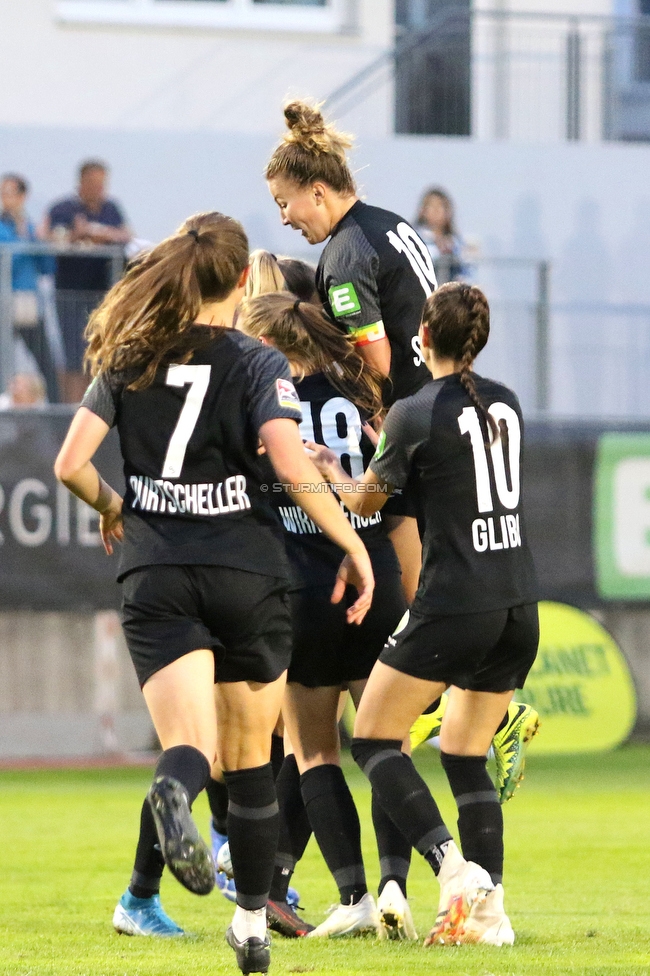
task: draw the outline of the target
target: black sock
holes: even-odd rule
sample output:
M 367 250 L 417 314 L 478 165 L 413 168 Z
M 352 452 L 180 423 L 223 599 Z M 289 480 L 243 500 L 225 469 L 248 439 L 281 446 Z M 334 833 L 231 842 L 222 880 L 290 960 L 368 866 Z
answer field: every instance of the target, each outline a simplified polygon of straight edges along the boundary
M 486 757 L 456 756 L 441 752 L 441 760 L 458 807 L 458 824 L 463 856 L 481 866 L 489 873 L 494 884 L 502 882 L 504 853 L 503 836 L 503 817 L 496 790 L 486 768 Z
M 509 714 L 507 710 L 506 712 L 495 733 L 495 734 L 503 730 L 507 724 L 509 719 Z
M 134 868 L 129 888 L 136 897 L 149 897 L 158 892 L 164 865 L 154 821 L 148 801 L 146 799 L 141 812 L 140 833 L 136 853 Z M 191 746 L 181 745 L 165 750 L 159 758 L 154 775 L 154 779 L 160 776 L 172 776 L 184 786 L 188 794 L 190 807 L 203 788 L 209 776 L 210 766 L 203 753 Z
M 401 752 L 401 741 L 354 738 L 352 742 L 352 756 L 368 778 L 379 801 L 409 843 L 420 852 L 438 875 L 451 836 L 443 821 L 436 803 L 424 781 L 420 776 L 409 757 Z
M 279 813 L 271 762 L 263 766 L 223 773 L 229 796 L 228 821 L 228 835 L 237 895 L 237 904 L 247 910 L 256 910 L 265 906 L 269 896 L 278 841 Z
M 214 828 L 219 834 L 227 836 L 228 791 L 225 783 L 214 779 L 210 777 L 206 785 L 206 791 L 209 803 Z
M 333 764 L 323 764 L 308 770 L 300 777 L 301 791 L 311 826 L 324 858 L 339 890 L 341 905 L 355 904 L 366 894 L 367 890 L 361 847 L 359 818 L 353 799 L 340 767 Z
M 372 798 L 372 819 L 377 842 L 380 864 L 381 878 L 378 891 L 379 896 L 388 882 L 392 880 L 396 881 L 406 898 L 407 892 L 407 879 L 411 858 L 411 846 L 386 812 L 381 805 L 373 789 Z
M 303 855 L 312 832 L 302 797 L 298 767 L 294 755 L 288 755 L 284 760 L 281 770 L 276 782 L 276 789 L 280 813 L 280 823 L 278 847 L 270 894 L 270 898 L 275 901 L 286 901 L 290 880 L 296 865 Z
M 147 798 L 142 807 L 140 821 L 140 831 L 136 851 L 134 867 L 129 887 L 132 894 L 139 898 L 147 898 L 159 892 L 161 878 L 165 867 L 151 808 Z
M 273 776 L 276 783 L 285 757 L 283 737 L 273 733 L 271 741 L 271 752 L 270 759 L 273 771 Z

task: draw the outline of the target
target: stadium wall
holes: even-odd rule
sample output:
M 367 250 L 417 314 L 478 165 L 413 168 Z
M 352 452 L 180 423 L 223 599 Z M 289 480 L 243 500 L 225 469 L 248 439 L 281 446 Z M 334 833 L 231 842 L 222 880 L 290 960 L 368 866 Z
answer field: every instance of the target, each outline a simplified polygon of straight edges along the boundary
M 456 201 L 459 229 L 486 254 L 550 259 L 553 263 L 553 294 L 556 299 L 650 302 L 650 194 L 647 176 L 650 166 L 650 146 L 611 143 L 538 145 L 475 141 L 464 137 L 395 136 L 383 139 L 362 135 L 354 159 L 358 183 L 366 200 L 413 218 L 421 192 L 433 183 L 445 186 Z M 30 210 L 38 218 L 49 203 L 73 189 L 76 165 L 89 155 L 102 157 L 112 166 L 112 193 L 122 202 L 137 236 L 158 242 L 192 212 L 217 208 L 242 220 L 254 245 L 316 258 L 319 249 L 306 247 L 299 236 L 283 227 L 261 176 L 275 136 L 225 132 L 120 131 L 97 128 L 73 129 L 0 125 L 0 169 L 24 172 L 33 187 Z M 278 135 L 281 129 L 280 106 L 272 118 Z

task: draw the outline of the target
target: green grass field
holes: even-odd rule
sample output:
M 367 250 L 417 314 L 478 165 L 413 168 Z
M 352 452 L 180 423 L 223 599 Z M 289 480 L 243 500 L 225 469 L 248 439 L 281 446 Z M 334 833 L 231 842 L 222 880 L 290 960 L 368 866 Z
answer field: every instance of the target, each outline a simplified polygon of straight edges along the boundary
M 524 787 L 506 807 L 506 905 L 518 937 L 514 948 L 466 947 L 422 949 L 422 945 L 379 943 L 367 938 L 328 941 L 274 939 L 272 973 L 373 974 L 503 976 L 650 974 L 650 746 L 630 746 L 610 755 L 531 759 Z M 203 899 L 190 895 L 172 879 L 164 879 L 161 898 L 169 914 L 193 935 L 173 942 L 117 937 L 111 926 L 112 911 L 130 876 L 140 806 L 151 775 L 147 769 L 0 773 L 0 973 L 15 976 L 197 976 L 239 973 L 223 939 L 233 909 L 218 893 Z M 313 841 L 295 877 L 309 921 L 318 922 L 337 894 Z M 437 903 L 437 883 L 423 860 L 414 854 L 409 894 L 420 935 L 428 933 Z M 369 885 L 376 886 L 378 867 L 369 814 L 369 789 L 350 761 L 345 764 L 361 814 Z M 415 758 L 434 790 L 450 826 L 455 823 L 453 803 L 434 751 L 421 748 Z M 201 796 L 194 809 L 207 835 L 208 806 Z

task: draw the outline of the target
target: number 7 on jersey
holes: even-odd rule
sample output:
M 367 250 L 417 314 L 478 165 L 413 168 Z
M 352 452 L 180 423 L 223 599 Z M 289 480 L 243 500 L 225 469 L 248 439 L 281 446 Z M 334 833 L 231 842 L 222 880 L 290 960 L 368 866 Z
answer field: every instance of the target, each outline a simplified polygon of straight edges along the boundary
M 188 443 L 196 426 L 210 381 L 211 365 L 173 365 L 169 366 L 165 385 L 180 388 L 189 385 L 189 389 L 177 423 L 170 439 L 162 471 L 162 478 L 180 478 Z

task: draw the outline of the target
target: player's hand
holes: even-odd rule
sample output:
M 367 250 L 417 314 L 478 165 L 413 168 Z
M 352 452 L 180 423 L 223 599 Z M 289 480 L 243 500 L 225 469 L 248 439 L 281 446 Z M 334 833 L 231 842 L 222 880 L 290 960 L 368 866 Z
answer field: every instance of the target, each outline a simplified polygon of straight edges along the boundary
M 347 609 L 347 622 L 351 624 L 361 624 L 371 606 L 375 582 L 371 564 L 367 551 L 363 548 L 357 552 L 346 555 L 339 569 L 331 599 L 332 604 L 340 602 L 345 593 L 346 586 L 354 585 L 358 592 L 358 597 L 354 604 Z
M 362 425 L 362 430 L 375 449 L 377 447 L 379 440 L 379 435 L 369 422 Z
M 329 480 L 333 480 L 331 476 L 332 472 L 337 470 L 339 466 L 339 460 L 337 454 L 330 449 L 311 441 L 304 441 L 305 448 L 310 458 L 323 477 Z
M 113 540 L 121 542 L 124 534 L 122 510 L 122 500 L 116 493 L 110 506 L 104 512 L 100 514 L 100 535 L 106 552 L 109 556 L 113 554 Z

